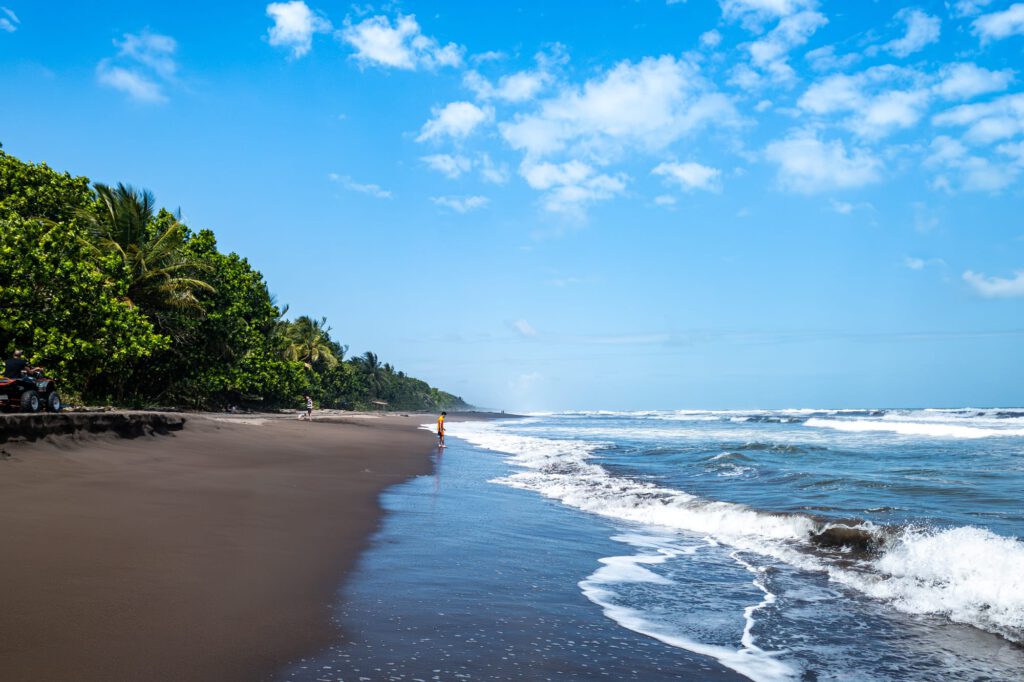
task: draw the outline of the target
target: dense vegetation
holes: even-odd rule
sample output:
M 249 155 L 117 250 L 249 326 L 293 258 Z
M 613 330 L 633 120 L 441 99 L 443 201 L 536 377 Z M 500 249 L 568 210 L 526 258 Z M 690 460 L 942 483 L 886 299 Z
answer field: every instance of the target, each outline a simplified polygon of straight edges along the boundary
M 321 407 L 365 409 L 385 400 L 392 409 L 434 409 L 467 407 L 462 400 L 398 371 L 371 352 L 346 360 L 347 347 L 332 338 L 325 319 L 286 319 L 287 308 L 276 305 L 261 274 L 239 255 L 220 253 L 212 230 L 191 231 L 174 214 L 156 207 L 152 194 L 124 185 L 110 187 L 19 160 L 0 151 L 0 353 L 23 349 L 32 363 L 43 366 L 62 381 L 65 400 L 139 406 L 172 405 L 223 410 L 227 406 L 270 408 L 296 406 L 307 391 Z

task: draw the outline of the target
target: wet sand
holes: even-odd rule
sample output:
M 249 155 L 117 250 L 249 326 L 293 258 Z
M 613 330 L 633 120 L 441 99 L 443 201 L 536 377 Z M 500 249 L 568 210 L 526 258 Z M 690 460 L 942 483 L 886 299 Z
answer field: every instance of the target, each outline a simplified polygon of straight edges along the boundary
M 108 435 L 2 444 L 0 464 L 0 680 L 256 680 L 268 678 L 289 661 L 339 638 L 329 619 L 336 589 L 380 521 L 379 493 L 390 485 L 430 471 L 435 436 L 416 427 L 434 419 L 430 415 L 328 418 L 307 424 L 291 418 L 191 417 L 182 432 L 129 439 Z

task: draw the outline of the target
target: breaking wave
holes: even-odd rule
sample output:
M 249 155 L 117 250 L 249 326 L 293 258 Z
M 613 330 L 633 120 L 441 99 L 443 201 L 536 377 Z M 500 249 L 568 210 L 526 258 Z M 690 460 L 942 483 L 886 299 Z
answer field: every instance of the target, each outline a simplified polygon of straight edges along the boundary
M 764 512 L 739 504 L 711 500 L 650 482 L 616 475 L 591 460 L 606 444 L 511 434 L 487 423 L 459 423 L 450 425 L 450 433 L 477 446 L 510 455 L 509 461 L 522 469 L 495 482 L 535 492 L 581 510 L 622 521 L 705 535 L 733 548 L 762 554 L 804 569 L 827 572 L 831 578 L 908 613 L 940 615 L 1002 636 L 1013 642 L 1024 643 L 1024 542 L 971 526 L 943 529 L 885 527 L 864 521 L 830 522 L 807 515 Z M 744 455 L 728 451 L 708 460 L 729 461 Z M 887 427 L 937 426 L 910 422 L 894 422 Z M 963 431 L 941 431 L 944 437 L 988 437 L 973 435 L 947 435 Z M 843 422 L 860 429 L 863 422 Z M 813 417 L 805 424 L 818 427 Z

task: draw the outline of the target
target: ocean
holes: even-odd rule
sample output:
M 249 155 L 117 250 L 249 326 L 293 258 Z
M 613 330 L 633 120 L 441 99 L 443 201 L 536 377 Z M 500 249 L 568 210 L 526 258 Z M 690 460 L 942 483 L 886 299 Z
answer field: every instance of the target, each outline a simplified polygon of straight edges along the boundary
M 835 410 L 576 412 L 479 422 L 450 422 L 448 450 L 438 452 L 437 474 L 393 488 L 383 498 L 389 515 L 358 570 L 339 596 L 337 622 L 347 636 L 334 647 L 295 665 L 283 679 L 458 679 L 1024 680 L 1024 409 L 921 409 L 917 410 Z

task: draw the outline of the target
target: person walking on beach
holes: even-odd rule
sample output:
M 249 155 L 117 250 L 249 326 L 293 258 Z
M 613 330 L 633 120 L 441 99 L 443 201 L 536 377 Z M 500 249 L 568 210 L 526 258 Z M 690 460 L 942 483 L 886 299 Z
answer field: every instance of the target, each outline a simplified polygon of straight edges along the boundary
M 305 419 L 310 422 L 312 418 L 313 404 L 313 400 L 309 394 L 304 394 L 305 406 Z
M 438 417 L 437 424 L 437 431 L 439 442 L 439 447 L 446 447 L 445 442 L 445 424 L 446 412 L 442 411 L 441 415 Z

